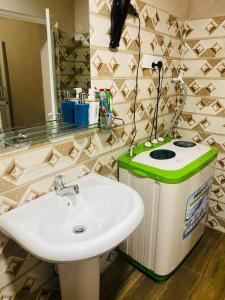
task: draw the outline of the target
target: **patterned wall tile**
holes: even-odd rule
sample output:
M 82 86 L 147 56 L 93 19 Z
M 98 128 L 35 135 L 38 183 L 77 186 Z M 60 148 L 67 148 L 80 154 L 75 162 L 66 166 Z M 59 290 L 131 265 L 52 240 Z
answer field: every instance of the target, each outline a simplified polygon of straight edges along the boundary
M 48 146 L 37 147 L 31 150 L 2 156 L 1 161 L 2 161 L 0 173 L 1 173 L 0 180 L 0 193 L 4 193 L 11 190 L 36 180 L 53 173 L 54 168 L 51 164 L 51 159 L 52 147 L 50 143 Z
M 185 81 L 188 87 L 188 98 L 178 125 L 180 135 L 199 141 L 218 148 L 220 152 L 216 164 L 214 183 L 211 195 L 212 200 L 210 204 L 211 207 L 209 219 L 209 225 L 220 230 L 225 231 L 225 210 L 223 205 L 224 201 L 224 182 L 225 170 L 224 166 L 225 148 L 225 123 L 224 118 L 225 110 L 224 75 L 225 67 L 224 58 L 225 54 L 224 49 L 225 42 L 224 33 L 225 17 L 214 17 L 205 19 L 185 21 L 184 28 L 184 45 L 182 67 L 186 72 L 185 77 Z
M 225 51 L 224 49 L 225 41 L 224 39 L 212 39 L 206 40 L 202 39 L 202 40 L 197 39 L 195 40 L 186 40 L 184 45 L 185 49 L 185 58 L 189 59 L 192 58 L 212 59 L 217 57 L 218 59 L 224 57 Z
M 212 191 L 211 195 L 211 199 L 225 204 L 225 173 L 223 169 L 216 169 L 215 172 L 215 176 Z
M 192 113 L 188 112 L 189 113 L 183 112 L 181 115 L 179 123 L 179 127 L 186 129 L 188 129 L 211 133 L 211 134 L 215 133 L 216 135 L 219 131 L 219 133 L 225 135 L 225 126 L 224 118 L 222 117 L 204 115 Z M 225 146 L 221 145 L 224 150 L 225 150 Z
M 110 23 L 110 15 L 111 1 L 90 1 L 91 16 L 90 29 L 92 86 L 110 88 L 113 105 L 113 115 L 124 118 L 126 125 L 108 132 L 95 132 L 85 136 L 67 138 L 52 143 L 52 148 L 37 154 L 37 159 L 31 153 L 27 157 L 27 162 L 23 158 L 25 153 L 15 158 L 6 160 L 0 166 L 2 170 L 0 180 L 0 186 L 3 192 L 0 199 L 1 213 L 36 198 L 52 189 L 53 185 L 53 177 L 58 174 L 65 174 L 67 183 L 94 171 L 117 180 L 118 175 L 117 160 L 122 153 L 126 151 L 134 133 L 132 122 L 134 110 L 133 104 L 134 98 L 135 78 L 134 78 L 137 66 L 137 21 L 129 17 L 122 36 L 120 51 L 116 54 L 108 51 Z M 159 132 L 163 132 L 171 121 L 175 107 L 176 91 L 170 84 L 171 77 L 178 72 L 182 51 L 180 35 L 181 22 L 175 17 L 153 8 L 141 1 L 135 1 L 135 5 L 138 9 L 141 15 L 142 33 L 141 31 L 142 53 L 149 53 L 159 56 L 163 59 L 165 66 L 163 97 L 160 108 L 161 114 L 159 122 Z M 60 31 L 58 31 L 58 50 L 56 59 L 57 65 L 57 71 L 60 76 L 57 78 L 59 94 L 61 89 L 70 89 L 78 85 L 77 75 L 81 74 L 86 76 L 88 71 L 86 63 L 88 59 L 88 54 L 80 51 L 74 38 Z M 138 93 L 138 102 L 136 107 L 137 123 L 137 140 L 142 141 L 148 136 L 151 129 L 151 120 L 155 103 L 157 83 L 157 74 L 141 68 L 140 73 L 140 87 Z M 0 295 L 10 298 L 15 296 L 30 299 L 36 299 L 39 292 L 41 299 L 52 299 L 49 290 L 43 289 L 42 280 L 43 274 L 40 266 L 34 267 L 35 272 L 28 270 L 19 280 L 15 277 L 7 277 L 9 282 L 13 281 L 13 289 L 11 283 L 4 287 L 0 288 Z M 44 265 L 47 269 L 44 276 L 53 276 L 51 266 Z M 36 172 L 43 175 L 43 179 L 35 177 Z M 2 238 L 3 250 L 7 249 Z M 37 289 L 34 288 L 33 282 L 36 282 Z M 3 277 L 7 275 L 6 271 L 3 271 Z
M 3 213 L 24 203 L 37 198 L 53 189 L 54 175 L 65 174 L 67 184 L 93 171 L 117 180 L 118 176 L 117 158 L 128 149 L 134 133 L 133 125 L 135 76 L 137 65 L 137 34 L 138 22 L 131 17 L 127 19 L 123 32 L 119 51 L 113 53 L 108 50 L 110 27 L 110 18 L 111 0 L 90 0 L 90 5 L 91 85 L 100 88 L 110 88 L 114 115 L 124 119 L 125 125 L 108 132 L 93 131 L 58 139 L 49 144 L 13 154 L 2 155 L 0 161 L 0 213 Z M 220 151 L 216 164 L 215 175 L 210 204 L 209 225 L 216 229 L 225 231 L 225 189 L 224 185 L 225 155 L 224 129 L 225 97 L 223 90 L 225 69 L 224 60 L 224 18 L 212 18 L 185 22 L 148 4 L 147 0 L 141 1 L 133 1 L 141 16 L 141 42 L 142 50 L 141 57 L 146 53 L 162 58 L 164 65 L 164 78 L 162 98 L 160 104 L 159 133 L 163 133 L 172 121 L 178 98 L 178 93 L 170 78 L 177 75 L 181 67 L 186 71 L 186 83 L 188 87 L 188 99 L 178 124 L 176 135 L 212 146 L 216 146 Z M 0 234 L 0 299 L 42 299 L 55 300 L 60 299 L 57 277 L 53 265 L 41 262 L 27 253 L 15 243 Z M 87 75 L 89 57 L 87 52 L 81 51 L 80 46 L 88 46 L 90 37 L 83 35 L 78 37 L 58 31 L 57 73 L 61 75 L 57 79 L 59 89 L 72 89 L 78 84 L 76 75 Z M 136 108 L 137 124 L 137 132 L 136 141 L 144 141 L 150 135 L 153 110 L 156 102 L 157 72 L 140 68 L 140 84 Z M 84 85 L 90 82 L 84 80 Z
M 223 58 L 214 58 L 210 59 L 197 59 L 199 60 L 193 59 L 185 60 L 185 61 L 182 66 L 186 72 L 186 77 L 190 77 L 191 78 L 195 77 L 217 79 L 223 79 L 224 77 L 225 66 L 225 62 Z
M 186 112 L 190 112 L 198 114 L 214 116 L 223 117 L 225 116 L 225 98 L 204 97 L 201 97 L 189 96 L 186 102 L 185 109 Z
M 220 17 L 216 17 L 203 19 L 197 20 L 189 20 L 185 22 L 185 26 L 186 32 L 185 37 L 189 39 L 195 39 L 200 37 L 203 38 L 207 38 L 224 37 L 224 33 L 225 17 L 221 16 Z
M 92 82 L 94 86 L 98 88 L 102 88 L 106 87 L 110 88 L 112 96 L 112 105 L 119 103 L 128 102 L 134 101 L 135 91 L 134 93 L 135 83 L 135 78 L 114 78 L 114 80 L 109 80 L 97 78 L 94 78 Z M 155 99 L 157 95 L 157 79 L 150 79 L 144 78 L 139 81 L 138 100 L 139 101 L 153 99 Z M 162 92 L 163 97 L 171 97 L 170 101 L 175 103 L 176 93 L 175 87 L 171 83 L 171 78 L 170 78 L 164 80 L 163 89 L 163 94 Z
M 56 72 L 56 79 L 58 102 L 61 102 L 62 91 L 70 91 L 72 96 L 74 96 L 74 87 L 79 87 L 83 88 L 86 92 L 90 86 L 90 48 L 89 33 L 77 33 L 71 34 L 64 32 L 55 27 L 54 34 L 55 60 L 56 64 L 55 68 Z
M 183 22 L 175 16 L 169 14 L 163 11 L 157 9 L 149 5 L 148 1 L 141 1 L 137 0 L 132 2 L 139 12 L 141 20 L 142 29 L 148 31 L 154 31 L 180 38 L 181 36 L 180 32 L 180 28 L 183 26 Z M 96 0 L 92 1 L 89 1 L 89 5 L 92 16 L 97 14 L 100 17 L 109 19 L 110 15 L 111 7 L 111 0 L 104 1 L 106 0 Z M 133 19 L 132 17 L 128 17 L 126 24 L 129 26 L 133 26 L 138 27 L 138 21 Z
M 213 228 L 221 231 L 225 233 L 225 223 L 224 219 L 225 205 L 212 200 L 210 201 L 210 205 L 208 221 L 209 226 Z

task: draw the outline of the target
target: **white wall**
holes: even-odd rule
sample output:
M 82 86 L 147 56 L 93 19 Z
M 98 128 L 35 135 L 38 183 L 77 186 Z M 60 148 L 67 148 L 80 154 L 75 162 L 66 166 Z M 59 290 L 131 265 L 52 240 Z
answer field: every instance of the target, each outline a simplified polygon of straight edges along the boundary
M 87 0 L 75 0 L 75 32 L 84 33 L 89 32 L 90 28 L 89 27 L 89 1 Z
M 30 15 L 37 17 L 45 18 L 45 8 L 49 8 L 54 21 L 58 21 L 61 28 L 65 31 L 74 32 L 74 0 L 0 0 L 0 9 L 3 9 Z
M 190 0 L 144 0 L 144 2 L 149 3 L 149 4 L 154 6 L 167 12 L 183 19 L 184 19 L 187 17 L 188 13 Z M 203 3 L 206 0 L 202 0 Z M 196 0 L 197 3 L 198 0 Z M 218 0 L 214 0 L 216 1 Z
M 211 17 L 220 16 L 224 16 L 225 14 L 225 0 L 191 0 L 189 1 L 190 3 L 188 13 L 188 18 L 191 19 L 199 19 Z

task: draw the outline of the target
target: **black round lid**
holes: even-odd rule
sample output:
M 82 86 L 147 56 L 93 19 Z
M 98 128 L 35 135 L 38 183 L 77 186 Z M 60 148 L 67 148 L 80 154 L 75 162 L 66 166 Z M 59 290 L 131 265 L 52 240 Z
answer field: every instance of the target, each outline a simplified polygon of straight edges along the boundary
M 175 141 L 173 144 L 178 147 L 186 148 L 195 147 L 196 145 L 195 143 L 188 141 Z
M 159 150 L 155 150 L 151 152 L 149 153 L 151 154 L 149 154 L 151 158 L 158 160 L 165 160 L 173 158 L 176 156 L 176 153 L 173 151 L 165 149 L 157 149 Z

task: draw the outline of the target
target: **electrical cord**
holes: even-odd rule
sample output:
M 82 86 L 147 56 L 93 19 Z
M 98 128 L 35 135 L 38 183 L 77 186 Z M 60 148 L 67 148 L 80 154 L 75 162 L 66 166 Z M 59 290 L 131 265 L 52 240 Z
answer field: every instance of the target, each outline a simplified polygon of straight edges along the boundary
M 157 92 L 157 98 L 156 111 L 155 126 L 155 135 L 154 137 L 156 140 L 157 136 L 158 120 L 158 115 L 159 105 L 160 97 L 161 81 L 161 69 L 159 69 L 159 82 Z
M 162 71 L 161 75 L 162 73 L 161 81 L 161 85 L 159 90 L 158 101 L 157 110 L 156 117 L 157 115 L 156 122 L 157 122 L 156 124 L 155 135 L 155 139 L 157 138 L 158 124 L 158 116 L 159 104 L 161 97 L 163 89 L 164 72 L 164 70 L 162 66 L 161 73 Z
M 137 12 L 136 11 L 135 17 L 137 17 L 139 22 L 138 31 L 138 43 L 139 47 L 138 56 L 137 68 L 136 75 L 135 94 L 134 104 L 133 109 L 133 137 L 131 142 L 131 146 L 133 145 L 137 134 L 136 121 L 136 109 L 137 99 L 139 87 L 139 70 L 141 58 L 141 35 L 140 37 L 141 29 L 141 21 L 139 16 Z
M 150 142 L 152 139 L 153 134 L 154 132 L 154 136 L 155 140 L 157 137 L 158 123 L 158 119 L 159 103 L 160 101 L 163 88 L 164 72 L 162 65 L 161 64 L 158 66 L 159 74 L 158 80 L 159 80 L 157 91 L 157 100 L 156 107 L 154 113 L 153 119 L 151 132 L 150 137 Z M 161 75 L 162 72 L 162 77 Z M 154 65 L 153 66 L 154 68 Z

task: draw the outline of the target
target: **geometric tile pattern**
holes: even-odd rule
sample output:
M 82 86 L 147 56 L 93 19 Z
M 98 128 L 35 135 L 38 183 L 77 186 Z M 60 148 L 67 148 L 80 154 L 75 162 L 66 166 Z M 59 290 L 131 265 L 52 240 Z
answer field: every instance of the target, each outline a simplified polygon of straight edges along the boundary
M 108 47 L 110 36 L 110 1 L 90 1 L 90 23 L 91 31 L 90 35 L 91 55 L 91 69 L 92 85 L 98 88 L 110 88 L 113 105 L 113 115 L 123 117 L 128 137 L 132 135 L 132 126 L 133 110 L 135 94 L 135 78 L 138 55 L 138 43 L 137 45 L 138 22 L 129 16 L 124 27 L 118 52 L 109 52 Z M 181 38 L 181 33 L 183 25 L 183 21 L 160 10 L 154 8 L 145 2 L 139 1 L 133 1 L 139 13 L 141 20 L 141 47 L 142 51 L 141 56 L 145 53 L 151 54 L 162 59 L 164 63 L 164 86 L 160 110 L 161 115 L 159 128 L 159 132 L 162 133 L 170 122 L 175 110 L 176 98 L 177 93 L 174 86 L 171 83 L 171 77 L 178 74 L 183 50 Z M 156 104 L 157 88 L 157 72 L 147 69 L 141 68 L 139 75 L 140 75 L 138 95 L 138 102 L 136 106 L 137 128 L 137 140 L 141 139 L 148 136 L 151 129 L 151 125 L 153 110 Z M 112 135 L 109 142 L 112 144 L 118 140 Z
M 186 72 L 185 77 L 185 81 L 188 87 L 188 99 L 178 124 L 178 134 L 209 145 L 215 146 L 220 150 L 215 169 L 215 175 L 213 187 L 211 195 L 209 220 L 208 222 L 210 226 L 225 232 L 225 120 L 225 94 L 224 90 L 225 80 L 225 60 L 224 39 L 225 17 L 216 17 L 206 19 L 185 21 L 185 26 L 189 31 L 183 34 L 184 51 L 182 63 Z
M 68 184 L 76 179 L 94 171 L 114 179 L 118 178 L 117 158 L 127 149 L 132 139 L 133 133 L 132 119 L 134 112 L 134 99 L 135 77 L 138 55 L 137 32 L 138 24 L 132 18 L 128 18 L 122 36 L 120 49 L 116 54 L 108 51 L 110 24 L 110 17 L 111 1 L 90 1 L 90 34 L 71 35 L 58 30 L 54 32 L 56 51 L 56 66 L 58 99 L 60 99 L 61 90 L 71 90 L 75 86 L 81 86 L 85 88 L 90 85 L 90 71 L 89 62 L 91 58 L 91 85 L 97 87 L 110 88 L 113 107 L 113 114 L 124 119 L 125 125 L 112 131 L 100 133 L 98 130 L 79 134 L 36 146 L 24 151 L 1 155 L 0 166 L 0 213 L 4 213 L 26 202 L 37 198 L 53 189 L 54 176 L 61 174 L 65 175 L 65 179 Z M 182 21 L 162 11 L 158 10 L 140 1 L 135 1 L 135 5 L 140 12 L 142 28 L 141 35 L 142 53 L 148 53 L 162 58 L 165 66 L 164 83 L 160 108 L 159 132 L 163 132 L 168 126 L 172 119 L 175 110 L 176 96 L 176 91 L 171 83 L 171 77 L 177 75 L 183 50 L 181 38 Z M 0 259 L 1 268 L 0 277 L 0 299 L 12 299 L 15 295 L 19 299 L 58 299 L 53 288 L 58 286 L 52 265 L 41 262 L 24 251 L 15 243 L 0 235 L 0 246 L 2 255 Z M 137 141 L 144 141 L 151 131 L 153 111 L 156 104 L 157 74 L 141 68 L 140 73 L 140 84 L 136 108 L 137 126 Z M 107 255 L 103 258 L 104 266 L 108 260 Z
M 86 92 L 90 86 L 90 50 L 89 33 L 81 33 L 69 34 L 64 32 L 57 28 L 54 28 L 54 44 L 56 57 L 55 58 L 56 79 L 57 87 L 57 93 L 58 101 L 60 102 L 62 94 L 62 91 L 70 91 L 73 96 L 75 91 L 73 89 L 75 86 L 80 87 Z
M 124 119 L 125 125 L 108 132 L 88 131 L 66 137 L 44 144 L 33 146 L 27 150 L 10 153 L 1 154 L 0 167 L 0 214 L 39 197 L 53 189 L 54 175 L 63 174 L 67 184 L 93 171 L 117 180 L 118 174 L 117 159 L 128 147 L 133 135 L 132 119 L 134 112 L 134 103 L 135 73 L 137 66 L 138 49 L 137 44 L 137 34 L 138 22 L 128 16 L 123 32 L 119 52 L 112 52 L 108 50 L 110 27 L 110 16 L 111 0 L 90 0 L 90 49 L 91 69 L 84 61 L 79 66 L 74 63 L 78 56 L 90 61 L 87 52 L 80 52 L 80 44 L 89 46 L 89 36 L 82 35 L 76 38 L 57 30 L 57 53 L 56 62 L 58 89 L 58 96 L 61 89 L 69 89 L 77 85 L 74 81 L 78 74 L 84 77 L 91 71 L 91 83 L 93 87 L 111 89 L 113 115 Z M 223 93 L 225 66 L 222 40 L 216 37 L 224 35 L 224 21 L 220 18 L 185 22 L 142 1 L 137 0 L 133 2 L 139 12 L 141 20 L 141 33 L 142 57 L 144 52 L 162 58 L 165 67 L 162 97 L 160 104 L 159 132 L 163 133 L 171 122 L 175 111 L 178 98 L 176 87 L 171 83 L 171 77 L 176 76 L 181 68 L 187 72 L 185 79 L 188 89 L 188 99 L 178 124 L 177 134 L 193 140 L 216 146 L 221 150 L 216 163 L 216 172 L 211 195 L 209 225 L 221 230 L 225 228 L 225 143 L 224 135 L 225 97 Z M 42 262 L 28 254 L 15 243 L 0 234 L 0 299 L 23 299 L 58 299 L 56 278 L 53 265 Z M 153 111 L 156 104 L 157 80 L 157 72 L 141 68 L 140 73 L 140 84 L 136 108 L 137 128 L 136 141 L 145 141 L 151 131 Z

